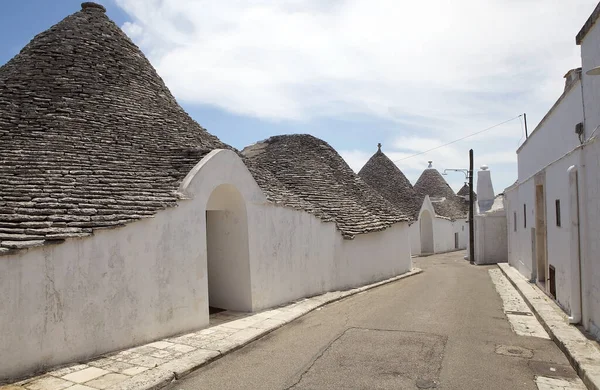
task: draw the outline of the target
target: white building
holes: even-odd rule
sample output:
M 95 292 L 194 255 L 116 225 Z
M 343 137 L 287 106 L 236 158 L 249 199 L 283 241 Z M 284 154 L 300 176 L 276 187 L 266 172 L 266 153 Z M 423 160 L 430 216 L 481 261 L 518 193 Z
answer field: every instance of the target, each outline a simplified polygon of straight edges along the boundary
M 96 4 L 84 3 L 82 9 L 36 37 L 15 57 L 0 68 L 0 298 L 0 379 L 13 378 L 61 364 L 76 361 L 204 327 L 209 323 L 209 307 L 252 312 L 306 296 L 358 286 L 404 273 L 411 268 L 408 219 L 356 176 L 338 154 L 326 142 L 304 135 L 274 137 L 238 152 L 204 130 L 183 111 L 142 53 Z
M 600 77 L 587 75 L 589 70 L 600 65 L 600 26 L 597 22 L 600 15 L 600 3 L 577 36 L 576 41 L 581 47 L 582 66 L 568 72 L 565 76 L 565 88 L 558 100 L 518 150 L 518 181 L 506 190 L 506 208 L 508 224 L 509 263 L 554 298 L 570 317 L 571 322 L 583 324 L 585 328 L 598 336 L 600 323 L 600 200 L 600 145 L 597 139 L 600 117 Z
M 403 213 L 410 216 L 413 220 L 410 225 L 411 251 L 412 255 L 423 255 L 465 249 L 467 244 L 468 228 L 466 222 L 468 205 L 463 198 L 457 196 L 438 171 L 431 166 L 423 172 L 414 187 L 401 171 L 381 150 L 379 143 L 377 152 L 371 157 L 359 172 L 360 177 Z

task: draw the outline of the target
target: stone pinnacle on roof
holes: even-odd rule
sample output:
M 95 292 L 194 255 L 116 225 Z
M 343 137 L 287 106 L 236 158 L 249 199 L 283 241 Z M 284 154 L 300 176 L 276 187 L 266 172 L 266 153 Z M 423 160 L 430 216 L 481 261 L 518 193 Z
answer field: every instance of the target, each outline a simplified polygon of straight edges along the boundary
M 88 10 L 97 11 L 95 10 L 100 11 L 104 13 L 106 12 L 106 8 L 100 4 L 93 2 L 83 2 L 81 5 L 82 10 L 86 11 Z
M 410 182 L 401 171 L 381 150 L 378 143 L 378 150 L 368 161 L 359 172 L 358 175 L 369 185 L 383 196 L 388 201 L 402 212 L 408 215 L 412 218 L 416 218 L 421 206 L 419 198 Z

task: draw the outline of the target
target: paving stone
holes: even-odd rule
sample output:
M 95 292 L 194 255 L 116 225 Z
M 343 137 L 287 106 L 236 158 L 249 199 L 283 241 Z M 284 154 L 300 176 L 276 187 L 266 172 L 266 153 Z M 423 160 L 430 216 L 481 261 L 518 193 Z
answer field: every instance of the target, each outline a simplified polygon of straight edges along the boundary
M 73 390 L 95 390 L 94 388 L 84 385 L 80 384 L 76 384 L 68 389 Z
M 161 365 L 160 368 L 166 370 L 174 372 L 180 377 L 187 374 L 196 368 L 204 364 L 208 361 L 220 355 L 218 351 L 200 349 L 182 356 L 179 358 Z
M 149 356 L 157 358 L 166 360 L 170 360 L 176 357 L 179 354 L 175 351 L 163 350 L 156 350 L 156 351 L 148 355 Z
M 270 330 L 281 326 L 285 324 L 285 322 L 280 320 L 274 319 L 266 319 L 256 324 L 252 325 L 252 327 L 265 330 Z
M 117 373 L 122 373 L 122 372 L 136 366 L 125 362 L 112 360 L 111 363 L 103 367 L 101 367 L 105 370 Z
M 164 349 L 173 345 L 172 343 L 164 341 L 158 341 L 147 345 L 149 347 L 160 349 Z
M 539 390 L 587 390 L 584 384 L 579 378 L 571 380 L 556 378 L 552 378 L 539 376 L 534 379 Z
M 180 345 L 185 345 L 190 346 L 194 348 L 197 348 L 202 346 L 206 343 L 206 339 L 202 337 L 196 337 L 192 335 L 186 335 L 175 338 L 172 338 L 168 340 L 171 342 L 176 343 Z M 204 336 L 207 337 L 209 336 Z
M 541 291 L 530 283 L 515 269 L 506 263 L 497 265 L 516 287 L 538 314 L 545 326 L 546 330 L 549 330 L 560 349 L 565 353 L 570 360 L 575 361 L 578 373 L 588 388 L 594 390 L 600 390 L 600 351 L 593 341 L 588 340 L 578 329 L 568 323 L 565 314 L 561 312 L 560 308 Z
M 66 375 L 74 372 L 83 370 L 84 369 L 90 367 L 86 364 L 81 364 L 77 365 L 73 365 L 65 367 L 50 372 L 47 374 L 56 377 L 62 377 Z
M 135 365 L 149 368 L 153 368 L 165 363 L 165 360 L 157 358 L 150 356 L 143 355 L 129 360 L 128 363 Z
M 165 386 L 175 378 L 174 372 L 156 368 L 155 369 L 147 370 L 129 378 L 126 380 L 112 386 L 107 389 L 112 390 L 129 390 L 152 389 L 157 389 Z
M 109 365 L 115 363 L 115 360 L 108 358 L 101 358 L 87 362 L 87 365 L 94 367 L 100 368 L 104 368 L 104 367 Z
M 137 353 L 129 351 L 122 351 L 115 355 L 111 356 L 111 359 L 122 362 L 130 362 L 131 360 L 139 358 L 144 356 L 144 355 Z
M 490 269 L 488 272 L 493 282 L 495 287 L 503 302 L 503 309 L 508 319 L 512 329 L 516 334 L 524 336 L 532 336 L 546 339 L 550 339 L 550 337 L 538 320 L 533 314 L 529 307 L 519 293 L 499 269 Z M 509 314 L 511 313 L 520 313 L 518 314 Z
M 129 378 L 129 376 L 121 374 L 115 373 L 110 373 L 85 383 L 85 385 L 90 386 L 94 388 L 103 390 L 111 386 L 121 382 Z
M 262 321 L 262 318 L 248 317 L 250 318 L 246 318 L 232 321 L 223 324 L 223 328 L 224 327 L 237 330 L 244 329 L 248 327 L 261 321 Z
M 75 372 L 66 375 L 61 378 L 68 380 L 72 382 L 79 383 L 84 383 L 99 377 L 110 372 L 101 368 L 93 367 L 88 367 L 88 368 Z
M 62 390 L 69 387 L 73 385 L 74 383 L 67 380 L 50 376 L 45 376 L 31 382 L 26 385 L 26 388 L 30 390 Z
M 133 366 L 132 367 L 124 370 L 121 372 L 124 374 L 131 376 L 137 375 L 143 372 L 148 370 L 149 369 L 145 367 Z
M 197 348 L 194 347 L 182 344 L 174 344 L 166 348 L 166 350 L 174 352 L 184 353 L 188 353 L 193 351 Z
M 129 352 L 144 355 L 148 355 L 153 353 L 157 351 L 157 348 L 155 348 L 150 345 L 141 345 L 143 346 L 136 347 L 128 350 Z

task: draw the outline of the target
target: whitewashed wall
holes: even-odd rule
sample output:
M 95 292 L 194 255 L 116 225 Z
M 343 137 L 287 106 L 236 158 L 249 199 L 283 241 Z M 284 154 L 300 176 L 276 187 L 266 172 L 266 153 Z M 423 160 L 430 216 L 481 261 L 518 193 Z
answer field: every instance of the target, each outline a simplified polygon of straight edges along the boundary
M 582 179 L 582 205 L 585 205 L 585 211 L 582 215 L 584 246 L 582 256 L 582 289 L 583 323 L 586 328 L 600 338 L 600 180 L 599 176 L 600 168 L 600 143 L 596 141 L 584 148 L 583 157 L 585 168 Z M 595 130 L 598 136 L 600 130 L 596 130 L 600 124 L 600 76 L 588 76 L 584 74 L 589 70 L 600 65 L 600 23 L 596 22 L 588 33 L 581 44 L 581 51 L 583 75 L 583 86 L 585 106 L 585 126 L 586 138 L 590 137 Z
M 577 165 L 579 161 L 579 152 L 574 152 L 542 169 L 546 176 L 545 185 L 545 203 L 547 238 L 547 254 L 548 264 L 555 268 L 557 302 L 568 312 L 570 312 L 571 291 L 571 240 L 569 183 L 568 168 L 572 165 Z M 534 277 L 536 264 L 533 254 L 532 228 L 535 228 L 535 180 L 533 177 L 507 192 L 507 227 L 509 243 L 509 263 L 530 279 Z M 556 200 L 560 200 L 560 212 L 561 226 L 556 225 Z M 523 204 L 527 204 L 527 228 L 523 228 Z M 546 142 L 532 143 L 529 148 L 538 147 L 542 153 Z M 514 221 L 515 211 L 517 218 L 517 232 L 514 231 Z
M 419 220 L 414 222 L 409 228 L 410 234 L 410 245 L 412 255 L 421 255 L 421 239 L 420 222 L 421 216 L 426 209 L 433 217 L 432 223 L 433 227 L 434 245 L 434 253 L 442 253 L 457 250 L 455 247 L 455 238 L 454 234 L 458 232 L 459 245 L 458 249 L 463 250 L 467 248 L 468 240 L 468 225 L 465 219 L 459 219 L 452 221 L 448 219 L 440 217 L 435 217 L 435 212 L 429 197 L 426 197 L 419 213 Z
M 585 211 L 585 225 L 582 238 L 585 242 L 582 264 L 583 323 L 588 330 L 594 334 L 596 338 L 600 339 L 600 173 L 600 140 L 596 140 L 584 149 L 584 163 L 586 168 L 585 189 L 581 195 L 584 197 Z
M 507 230 L 509 233 L 509 263 L 530 280 L 533 276 L 533 272 L 534 262 L 532 256 L 533 251 L 532 242 L 532 233 L 531 229 L 535 227 L 535 190 L 533 178 L 531 180 L 521 183 L 516 187 L 505 192 L 506 202 L 507 224 Z M 526 226 L 524 222 L 524 204 L 526 207 Z M 515 228 L 515 216 L 516 218 L 516 231 Z
M 410 233 L 410 237 L 411 255 L 420 255 L 421 253 L 420 230 L 420 225 L 418 220 L 412 223 L 409 228 Z
M 545 118 L 530 135 L 518 150 L 518 181 L 523 182 L 554 161 L 559 159 L 578 145 L 579 141 L 574 129 L 577 123 L 583 122 L 582 95 L 581 82 L 577 81 L 563 96 L 549 112 Z
M 324 223 L 312 215 L 305 212 L 271 205 L 262 205 L 249 208 L 249 217 L 256 229 L 252 231 L 250 240 L 252 271 L 252 286 L 253 310 L 257 311 L 301 297 L 316 295 L 328 291 L 346 289 L 378 281 L 407 272 L 412 268 L 410 253 L 410 236 L 408 223 L 399 223 L 381 232 L 359 235 L 352 240 L 344 240 L 333 223 Z
M 179 190 L 190 199 L 180 201 L 178 207 L 161 211 L 153 218 L 137 221 L 117 229 L 97 230 L 93 237 L 67 240 L 64 244 L 32 249 L 1 258 L 0 265 L 0 333 L 11 337 L 0 337 L 0 356 L 5 357 L 0 365 L 0 378 L 16 377 L 41 369 L 90 357 L 203 327 L 208 324 L 208 307 L 210 303 L 230 309 L 257 310 L 306 296 L 369 283 L 407 272 L 411 267 L 408 223 L 399 223 L 383 231 L 359 236 L 352 240 L 344 240 L 333 223 L 326 223 L 305 212 L 268 204 L 262 192 L 239 157 L 230 150 L 211 151 L 185 178 Z M 209 221 L 210 253 L 207 249 L 207 209 Z
M 494 264 L 508 261 L 507 226 L 506 218 L 504 214 L 500 215 L 479 215 L 475 216 L 475 260 L 476 264 Z
M 248 208 L 249 219 L 255 228 L 250 231 L 250 250 L 252 265 L 252 291 L 253 309 L 257 310 L 305 296 L 314 295 L 327 289 L 331 283 L 333 266 L 335 239 L 339 234 L 334 223 L 324 223 L 313 215 L 297 210 L 269 205 L 256 205 Z
M 410 256 L 410 249 L 408 223 L 398 223 L 383 231 L 356 236 L 354 240 L 344 240 L 341 235 L 336 235 L 335 254 L 333 272 L 333 284 L 328 290 L 345 289 L 386 279 L 409 271 L 412 267 L 412 262 Z
M 434 247 L 435 253 L 441 253 L 455 250 L 455 246 L 454 225 L 452 221 L 446 219 L 438 218 L 434 218 Z
M 154 218 L 141 220 L 117 229 L 96 230 L 93 237 L 67 240 L 64 244 L 21 251 L 14 255 L 3 256 L 0 267 L 0 334 L 11 337 L 0 337 L 0 356 L 4 357 L 0 366 L 0 378 L 14 377 L 47 367 L 92 357 L 103 353 L 151 341 L 175 334 L 203 327 L 208 324 L 208 297 L 205 210 L 209 196 L 216 187 L 224 183 L 234 184 L 247 202 L 265 203 L 264 196 L 237 155 L 229 151 L 214 151 L 194 168 L 181 187 L 194 198 L 179 202 L 179 206 L 159 212 Z

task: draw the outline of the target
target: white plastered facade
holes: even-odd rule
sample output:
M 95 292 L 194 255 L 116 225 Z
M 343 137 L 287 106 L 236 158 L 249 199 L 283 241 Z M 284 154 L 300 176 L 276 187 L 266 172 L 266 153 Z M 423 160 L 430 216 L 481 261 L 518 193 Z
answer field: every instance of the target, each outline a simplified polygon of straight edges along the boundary
M 468 232 L 468 227 L 466 219 L 458 219 L 454 220 L 436 215 L 434 210 L 432 201 L 429 196 L 426 196 L 418 215 L 418 219 L 410 225 L 410 242 L 412 255 L 424 255 L 434 253 L 443 253 L 458 250 L 463 250 L 467 248 Z
M 256 311 L 295 299 L 334 290 L 350 288 L 391 277 L 409 271 L 411 266 L 408 223 L 398 223 L 383 231 L 358 236 L 353 240 L 344 240 L 334 223 L 326 223 L 306 212 L 270 204 L 240 158 L 233 151 L 215 150 L 202 159 L 190 172 L 179 187 L 184 198 L 176 207 L 158 212 L 154 217 L 137 221 L 116 229 L 97 230 L 92 237 L 68 240 L 62 244 L 25 250 L 3 257 L 0 263 L 0 334 L 11 336 L 0 338 L 0 356 L 10 356 L 0 367 L 0 378 L 14 378 L 38 370 L 90 357 L 208 326 L 210 305 L 233 310 Z
M 570 317 L 573 323 L 579 323 L 600 339 L 600 195 L 600 146 L 597 140 L 600 117 L 600 77 L 586 75 L 587 71 L 600 65 L 600 27 L 596 21 L 581 43 L 582 68 L 581 77 L 557 102 L 526 142 L 518 149 L 519 177 L 518 183 L 506 190 L 507 227 L 509 246 L 509 263 L 534 282 L 549 277 L 549 266 L 554 267 L 555 281 L 553 288 L 558 303 Z M 584 131 L 581 140 L 575 132 L 575 126 L 582 122 Z M 545 240 L 538 241 L 539 229 L 541 225 L 546 235 Z M 546 254 L 546 265 L 538 260 L 540 251 Z M 547 293 L 551 293 L 550 284 L 546 281 L 541 286 Z M 542 207 L 536 207 L 536 202 L 542 199 Z
M 477 200 L 475 203 L 474 228 L 474 262 L 477 264 L 494 264 L 508 261 L 508 246 L 506 213 L 503 194 L 495 195 L 490 171 L 487 166 L 482 166 L 477 173 Z

